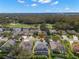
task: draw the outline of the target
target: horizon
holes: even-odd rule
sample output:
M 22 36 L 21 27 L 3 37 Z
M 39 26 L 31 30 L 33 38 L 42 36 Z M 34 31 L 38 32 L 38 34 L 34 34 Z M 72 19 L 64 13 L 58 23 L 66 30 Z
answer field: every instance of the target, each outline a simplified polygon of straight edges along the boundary
M 24 12 L 2 12 L 4 13 L 0 13 L 1 14 L 21 14 L 19 13 L 24 14 L 67 14 L 67 13 L 71 14 L 75 14 L 75 13 L 79 14 L 79 12 L 45 12 L 35 13 L 31 12 L 33 13 L 29 12 L 30 13 L 26 12 L 22 13 Z
M 79 9 L 78 4 L 79 0 L 74 0 L 76 1 L 72 0 L 1 0 L 0 3 L 0 13 L 79 13 Z

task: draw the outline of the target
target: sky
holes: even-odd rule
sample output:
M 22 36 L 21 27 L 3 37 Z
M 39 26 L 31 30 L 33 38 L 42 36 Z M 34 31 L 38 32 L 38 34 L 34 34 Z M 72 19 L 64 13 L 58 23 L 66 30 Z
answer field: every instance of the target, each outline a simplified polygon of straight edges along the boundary
M 79 0 L 0 0 L 0 13 L 51 13 L 64 12 L 79 12 Z

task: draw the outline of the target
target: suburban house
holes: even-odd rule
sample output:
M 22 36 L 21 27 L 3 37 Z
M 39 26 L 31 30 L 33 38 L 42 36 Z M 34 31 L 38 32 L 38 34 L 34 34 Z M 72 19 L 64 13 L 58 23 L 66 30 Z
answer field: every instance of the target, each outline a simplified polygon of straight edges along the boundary
M 48 47 L 46 42 L 44 41 L 37 40 L 39 41 L 35 42 L 35 50 L 34 48 L 35 55 L 48 55 Z

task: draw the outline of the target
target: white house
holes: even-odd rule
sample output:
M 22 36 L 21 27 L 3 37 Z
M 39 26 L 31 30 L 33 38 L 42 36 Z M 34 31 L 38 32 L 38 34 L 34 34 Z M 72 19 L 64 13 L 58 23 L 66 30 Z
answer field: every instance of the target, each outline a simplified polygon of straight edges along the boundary
M 0 28 L 0 32 L 3 32 L 3 28 Z
M 69 40 L 69 39 L 66 35 L 62 35 L 62 40 Z
M 75 35 L 73 35 L 73 39 L 74 41 L 78 41 L 78 37 Z

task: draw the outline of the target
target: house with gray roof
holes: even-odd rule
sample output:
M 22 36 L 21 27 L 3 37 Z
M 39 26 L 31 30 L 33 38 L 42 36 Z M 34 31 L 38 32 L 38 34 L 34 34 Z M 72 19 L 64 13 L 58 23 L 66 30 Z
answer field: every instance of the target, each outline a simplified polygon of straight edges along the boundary
M 46 42 L 44 41 L 42 42 L 39 40 L 35 42 L 35 47 L 34 51 L 35 55 L 48 55 L 48 47 Z

